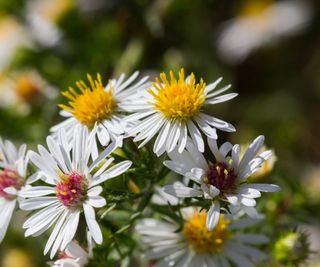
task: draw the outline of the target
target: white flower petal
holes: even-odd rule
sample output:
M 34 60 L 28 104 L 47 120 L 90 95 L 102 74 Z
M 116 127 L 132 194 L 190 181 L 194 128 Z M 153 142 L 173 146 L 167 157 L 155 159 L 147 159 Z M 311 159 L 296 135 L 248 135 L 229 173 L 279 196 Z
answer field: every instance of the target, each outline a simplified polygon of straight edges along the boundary
M 251 261 L 241 254 L 237 252 L 230 250 L 226 250 L 226 253 L 229 258 L 230 258 L 233 263 L 240 267 L 255 267 Z
M 186 174 L 188 171 L 187 166 L 181 163 L 173 161 L 167 160 L 168 161 L 164 161 L 163 163 L 166 167 L 175 172 L 182 175 L 186 175 Z
M 208 124 L 202 119 L 199 116 L 195 118 L 195 120 L 197 123 L 202 132 L 207 136 L 213 139 L 217 139 L 218 137 L 216 131 L 216 129 L 212 127 Z
M 250 144 L 247 150 L 241 160 L 239 166 L 239 171 L 243 168 L 245 168 L 248 163 L 252 160 L 261 148 L 263 146 L 264 140 L 264 136 L 260 135 Z
M 101 230 L 95 218 L 95 213 L 93 208 L 89 205 L 85 203 L 84 202 L 83 206 L 85 217 L 89 230 L 92 236 L 92 237 L 97 244 L 101 244 L 103 239 L 102 235 Z
M 0 224 L 0 242 L 2 242 L 7 231 L 8 226 L 11 220 L 12 215 L 14 211 L 16 204 L 16 200 L 11 200 L 13 201 L 6 201 L 4 205 L 2 205 L 2 209 L 0 212 L 1 221 Z
M 191 188 L 187 187 L 180 183 L 176 183 L 172 185 L 166 185 L 164 188 L 164 192 L 165 192 L 174 196 L 182 198 L 197 197 L 202 195 L 202 192 L 198 190 Z
M 20 202 L 20 208 L 24 210 L 34 210 L 38 209 L 43 208 L 59 201 L 57 199 L 56 197 L 38 197 L 36 198 L 32 198 L 24 200 Z
M 205 101 L 206 104 L 216 104 L 228 101 L 234 98 L 239 94 L 237 93 L 228 93 L 230 94 L 221 95 L 223 96 L 218 96 L 212 99 L 208 100 Z
M 55 190 L 57 190 L 53 187 L 47 186 L 35 186 L 37 187 L 32 187 L 24 188 L 19 192 L 19 196 L 20 196 L 24 198 L 34 197 L 38 197 L 47 195 L 51 194 L 55 194 Z
M 261 244 L 265 244 L 269 242 L 269 238 L 266 237 L 266 236 L 258 234 L 244 233 L 238 233 L 232 238 L 244 243 L 251 244 L 255 244 L 259 245 Z
M 218 223 L 220 216 L 220 204 L 218 200 L 214 201 L 208 212 L 206 222 L 207 227 L 209 231 L 213 230 Z
M 88 197 L 90 198 L 86 201 L 93 207 L 98 208 L 104 207 L 106 205 L 106 201 L 103 197 L 99 196 L 92 196 L 94 197 Z
M 256 205 L 256 201 L 255 200 L 251 198 L 247 198 L 243 197 L 242 199 L 241 197 L 241 203 L 246 206 L 253 207 Z
M 69 212 L 66 208 L 60 216 L 57 223 L 54 228 L 46 244 L 44 252 L 44 255 L 46 255 L 52 246 L 58 235 Z
M 252 188 L 258 190 L 262 192 L 278 192 L 282 189 L 278 186 L 273 184 L 247 184 L 249 185 L 245 185 L 242 187 Z
M 190 135 L 192 139 L 192 140 L 197 147 L 199 151 L 200 152 L 204 152 L 204 143 L 200 132 L 193 122 L 190 120 L 186 122 L 188 123 L 187 124 Z
M 120 175 L 126 171 L 131 167 L 132 163 L 131 161 L 127 160 L 125 161 L 123 161 L 113 166 L 102 174 L 100 177 L 95 177 L 95 179 L 92 179 L 92 183 L 91 183 L 90 187 L 92 187 L 101 183 L 109 179 L 116 177 Z

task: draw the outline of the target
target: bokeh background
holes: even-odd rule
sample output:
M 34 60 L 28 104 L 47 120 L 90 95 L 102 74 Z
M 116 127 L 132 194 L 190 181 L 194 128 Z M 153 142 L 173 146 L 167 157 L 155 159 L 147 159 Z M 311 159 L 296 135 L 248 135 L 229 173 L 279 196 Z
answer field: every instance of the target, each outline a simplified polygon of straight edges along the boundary
M 76 80 L 85 79 L 86 74 L 101 73 L 105 81 L 124 72 L 128 75 L 135 70 L 140 70 L 143 75 L 156 76 L 161 71 L 178 70 L 183 66 L 187 73 L 193 72 L 209 83 L 223 75 L 223 84 L 232 84 L 233 90 L 239 93 L 238 98 L 223 104 L 214 106 L 209 112 L 234 124 L 238 130 L 235 134 L 221 135 L 221 140 L 229 139 L 234 142 L 247 143 L 259 134 L 265 134 L 267 147 L 274 149 L 277 159 L 271 174 L 256 179 L 269 180 L 282 186 L 282 192 L 272 197 L 266 196 L 263 204 L 269 213 L 267 220 L 270 234 L 297 228 L 309 234 L 309 239 L 313 252 L 307 266 L 319 266 L 320 232 L 320 1 L 302 0 L 271 1 L 267 0 L 231 0 L 227 1 L 211 0 L 196 1 L 191 0 L 6 0 L 0 0 L 0 135 L 18 143 L 28 143 L 30 148 L 35 148 L 37 143 L 44 143 L 50 127 L 60 121 L 58 103 L 64 102 L 59 92 L 73 85 Z M 45 237 L 24 239 L 21 227 L 22 214 L 18 214 L 0 248 L 0 267 L 19 267 L 44 266 L 47 259 L 42 256 L 42 249 Z

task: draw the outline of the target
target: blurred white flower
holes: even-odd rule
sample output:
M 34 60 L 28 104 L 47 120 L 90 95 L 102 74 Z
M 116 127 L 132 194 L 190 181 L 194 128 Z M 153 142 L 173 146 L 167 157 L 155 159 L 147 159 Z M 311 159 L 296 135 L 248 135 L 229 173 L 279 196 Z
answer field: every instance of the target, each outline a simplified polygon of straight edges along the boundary
M 2 17 L 0 20 L 0 72 L 3 72 L 10 64 L 17 50 L 22 47 L 31 47 L 31 40 L 22 25 L 20 25 L 18 21 L 13 17 Z
M 30 33 L 33 37 L 38 42 L 45 47 L 49 47 L 57 45 L 63 36 L 62 32 L 57 25 L 57 23 L 61 17 L 63 15 L 72 8 L 74 4 L 74 0 L 27 0 L 26 17 Z
M 18 150 L 13 144 L 13 143 L 7 140 L 3 141 L 0 137 L 0 219 L 0 244 L 3 239 L 5 235 L 13 214 L 14 210 L 15 210 L 19 193 L 26 181 L 27 169 L 28 164 L 28 160 L 26 156 L 26 145 L 22 145 Z
M 242 61 L 255 49 L 278 40 L 280 38 L 296 34 L 306 27 L 311 17 L 310 9 L 306 1 L 293 0 L 279 1 L 274 3 L 268 0 L 250 0 L 243 9 L 239 16 L 227 22 L 222 26 L 222 30 L 217 43 L 218 52 L 225 61 L 231 64 L 236 64 Z
M 31 105 L 35 104 L 45 98 L 52 99 L 58 95 L 57 89 L 47 83 L 40 75 L 36 70 L 28 70 L 18 71 L 11 73 L 3 75 L 0 79 L 0 107 L 7 108 L 14 108 L 17 112 L 21 114 L 26 115 L 30 112 Z

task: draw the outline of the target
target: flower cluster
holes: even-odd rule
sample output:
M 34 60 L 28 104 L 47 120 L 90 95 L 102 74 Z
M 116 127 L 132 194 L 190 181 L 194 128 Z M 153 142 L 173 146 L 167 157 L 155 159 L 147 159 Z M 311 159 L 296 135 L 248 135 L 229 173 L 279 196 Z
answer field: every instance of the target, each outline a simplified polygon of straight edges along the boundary
M 0 242 L 4 237 L 16 206 L 31 213 L 23 224 L 26 236 L 39 236 L 48 231 L 50 235 L 44 249 L 44 254 L 49 253 L 51 259 L 60 251 L 59 258 L 50 266 L 85 266 L 93 255 L 92 248 L 103 244 L 104 235 L 99 222 L 114 206 L 104 209 L 109 200 L 117 206 L 117 201 L 111 200 L 106 185 L 110 179 L 132 173 L 138 176 L 138 170 L 145 168 L 143 163 L 134 163 L 136 156 L 123 156 L 121 151 L 129 151 L 132 155 L 144 149 L 145 144 L 151 143 L 158 162 L 168 157 L 163 163 L 167 172 L 160 172 L 157 178 L 150 175 L 147 194 L 139 194 L 140 188 L 130 179 L 128 184 L 131 194 L 137 194 L 132 205 L 138 204 L 137 213 L 132 215 L 127 227 L 119 230 L 134 229 L 140 237 L 141 245 L 146 251 L 145 258 L 156 262 L 156 266 L 254 266 L 258 262 L 266 259 L 267 255 L 253 246 L 269 242 L 263 234 L 244 233 L 241 229 L 253 225 L 263 218 L 255 209 L 257 199 L 261 197 L 261 192 L 279 192 L 278 185 L 253 183 L 249 178 L 261 169 L 272 156 L 272 150 L 263 151 L 264 136 L 259 136 L 243 151 L 240 146 L 227 142 L 217 145 L 219 131 L 234 132 L 236 128 L 229 123 L 207 113 L 206 109 L 212 105 L 228 101 L 236 97 L 236 93 L 223 94 L 232 86 L 227 85 L 217 89 L 222 78 L 207 84 L 203 79 L 197 80 L 193 73 L 187 76 L 182 68 L 177 76 L 171 70 L 168 77 L 164 72 L 152 83 L 147 76 L 137 80 L 140 73 L 136 72 L 126 80 L 124 75 L 105 84 L 99 73 L 95 78 L 88 74 L 88 83 L 81 80 L 62 94 L 68 102 L 59 105 L 64 121 L 52 127 L 45 146 L 39 145 L 37 151 L 27 151 L 24 144 L 18 149 L 10 142 L 0 140 L 0 213 L 2 220 L 0 224 Z M 146 207 L 152 210 L 151 205 L 166 205 L 173 208 L 174 212 L 160 220 L 153 218 L 144 218 L 136 224 L 131 223 L 141 217 Z M 168 182 L 162 187 L 169 169 L 182 176 L 179 180 Z M 87 233 L 87 251 L 74 239 L 83 233 L 85 228 Z M 37 168 L 33 172 L 28 169 L 29 162 Z

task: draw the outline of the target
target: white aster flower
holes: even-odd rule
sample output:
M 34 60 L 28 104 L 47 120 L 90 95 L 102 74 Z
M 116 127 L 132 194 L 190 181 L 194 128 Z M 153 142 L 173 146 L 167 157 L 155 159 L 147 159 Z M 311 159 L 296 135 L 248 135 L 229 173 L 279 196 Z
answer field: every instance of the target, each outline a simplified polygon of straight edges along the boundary
M 155 267 L 227 267 L 235 266 L 240 267 L 254 267 L 259 262 L 267 259 L 267 255 L 253 246 L 268 243 L 268 238 L 263 235 L 247 233 L 238 233 L 237 230 L 243 228 L 256 224 L 258 220 L 246 219 L 240 219 L 236 221 L 232 221 L 221 215 L 219 218 L 217 226 L 214 230 L 210 231 L 206 228 L 206 211 L 199 212 L 189 208 L 186 213 L 183 209 L 182 212 L 184 219 L 182 230 L 177 232 L 179 225 L 173 222 L 153 219 L 145 219 L 138 223 L 136 230 L 140 236 L 141 245 L 146 248 L 145 259 L 156 261 Z
M 88 264 L 90 256 L 88 252 L 82 248 L 79 244 L 73 241 L 68 244 L 68 245 L 65 250 L 60 253 L 59 255 L 59 259 L 53 262 L 48 262 L 49 266 L 56 267 L 83 267 L 87 265 L 85 264 Z
M 164 72 L 160 74 L 161 82 L 158 78 L 147 91 L 138 93 L 136 99 L 126 104 L 127 109 L 136 112 L 132 115 L 127 117 L 126 120 L 136 122 L 134 127 L 128 130 L 128 135 L 135 136 L 134 141 L 143 141 L 139 147 L 143 146 L 157 134 L 153 149 L 158 156 L 164 153 L 165 151 L 170 152 L 178 147 L 179 152 L 182 152 L 186 145 L 188 136 L 190 136 L 196 145 L 198 150 L 204 152 L 204 143 L 200 132 L 202 132 L 209 137 L 217 139 L 216 128 L 228 132 L 235 131 L 234 127 L 228 123 L 202 112 L 202 109 L 207 105 L 215 104 L 227 101 L 237 96 L 237 93 L 232 93 L 220 95 L 232 86 L 228 85 L 218 90 L 214 91 L 216 87 L 222 78 L 210 84 L 206 85 L 202 79 L 197 83 L 193 73 L 186 79 L 182 68 L 179 73 L 179 80 L 176 79 L 172 71 L 170 73 L 170 83 L 167 78 Z
M 25 180 L 27 173 L 28 160 L 26 156 L 26 145 L 22 145 L 18 150 L 10 141 L 7 140 L 3 142 L 0 137 L 0 219 L 0 242 L 2 241 L 5 235 L 12 216 L 16 206 L 18 196 L 21 189 L 25 183 Z
M 278 186 L 270 184 L 260 184 L 248 183 L 247 178 L 258 170 L 265 161 L 272 155 L 272 151 L 265 151 L 257 155 L 264 142 L 264 136 L 259 136 L 251 143 L 245 153 L 240 158 L 240 146 L 236 145 L 232 146 L 229 142 L 224 143 L 219 149 L 215 140 L 208 138 L 208 143 L 211 151 L 215 157 L 215 161 L 206 160 L 204 156 L 198 151 L 191 141 L 187 143 L 187 149 L 180 154 L 177 150 L 169 153 L 170 160 L 164 162 L 165 166 L 177 173 L 178 173 L 195 182 L 194 186 L 190 187 L 178 182 L 172 185 L 168 185 L 164 188 L 166 192 L 180 198 L 202 197 L 213 201 L 209 210 L 207 220 L 207 227 L 211 230 L 217 225 L 220 214 L 221 203 L 227 202 L 232 213 L 244 212 L 254 219 L 260 217 L 255 208 L 256 204 L 255 199 L 260 197 L 262 192 L 275 192 L 281 190 Z
M 223 29 L 218 41 L 218 50 L 222 58 L 226 61 L 233 64 L 239 63 L 245 59 L 252 51 L 264 45 L 269 44 L 287 36 L 293 35 L 301 31 L 308 23 L 310 19 L 310 9 L 305 1 L 294 0 L 278 1 L 262 0 L 258 1 L 254 0 L 248 0 L 239 16 L 229 21 L 223 25 Z
M 92 129 L 96 132 L 99 142 L 105 147 L 110 141 L 115 140 L 121 135 L 123 135 L 127 126 L 123 120 L 124 116 L 122 113 L 126 111 L 122 108 L 121 104 L 133 93 L 138 90 L 147 86 L 146 80 L 149 78 L 145 77 L 133 84 L 140 72 L 135 72 L 126 81 L 124 73 L 117 79 L 110 80 L 106 87 L 103 86 L 101 77 L 98 73 L 96 81 L 88 74 L 89 86 L 87 86 L 83 81 L 75 82 L 80 92 L 78 92 L 70 87 L 68 92 L 67 90 L 62 94 L 69 99 L 69 105 L 59 105 L 63 110 L 60 114 L 68 119 L 50 129 L 54 133 L 63 128 L 69 137 L 73 134 L 75 127 L 80 124 Z
M 105 199 L 99 195 L 104 188 L 98 185 L 111 178 L 118 176 L 127 170 L 131 165 L 131 161 L 123 161 L 108 168 L 114 159 L 112 157 L 105 160 L 117 147 L 119 141 L 114 141 L 97 157 L 93 144 L 95 138 L 94 133 L 89 135 L 88 130 L 84 127 L 80 127 L 74 131 L 72 143 L 68 143 L 65 133 L 61 130 L 58 141 L 49 136 L 47 139 L 48 150 L 39 144 L 38 148 L 39 154 L 30 151 L 30 159 L 39 169 L 39 174 L 42 180 L 49 184 L 48 186 L 38 186 L 25 188 L 20 194 L 20 196 L 26 198 L 20 202 L 20 208 L 24 210 L 40 210 L 33 214 L 22 226 L 26 229 L 25 236 L 38 236 L 54 225 L 53 230 L 47 243 L 44 251 L 45 255 L 51 248 L 51 259 L 59 249 L 63 251 L 73 238 L 77 230 L 81 211 L 83 210 L 89 232 L 96 244 L 102 244 L 102 234 L 99 226 L 96 221 L 94 208 L 102 208 L 106 203 Z

